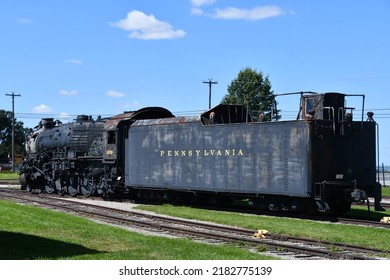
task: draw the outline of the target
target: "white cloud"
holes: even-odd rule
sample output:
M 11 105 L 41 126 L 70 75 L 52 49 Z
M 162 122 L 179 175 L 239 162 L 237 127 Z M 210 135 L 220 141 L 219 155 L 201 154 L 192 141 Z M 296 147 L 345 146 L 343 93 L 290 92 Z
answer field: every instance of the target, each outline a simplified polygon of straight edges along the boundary
M 250 9 L 242 9 L 233 7 L 229 7 L 224 9 L 216 9 L 216 13 L 214 17 L 220 19 L 235 19 L 256 20 L 260 20 L 268 18 L 282 15 L 285 13 L 280 7 L 271 5 L 269 6 L 258 6 L 254 8 Z
M 142 107 L 140 102 L 136 100 L 130 103 L 126 103 L 122 104 L 122 108 L 127 109 L 137 109 L 141 107 Z
M 205 14 L 203 10 L 200 8 L 203 6 L 215 4 L 216 0 L 191 0 L 192 7 L 191 9 L 191 13 L 195 15 L 203 15 Z
M 17 21 L 19 24 L 30 25 L 28 24 L 33 24 L 33 21 L 31 19 L 27 18 L 18 18 Z
M 61 112 L 57 117 L 60 119 L 68 119 L 72 117 L 67 113 L 65 112 Z
M 191 10 L 191 13 L 195 15 L 203 15 L 204 13 L 202 9 L 195 7 L 194 6 Z
M 141 11 L 133 10 L 127 14 L 127 17 L 115 23 L 110 23 L 111 26 L 119 28 L 130 32 L 129 36 L 130 38 L 148 40 L 170 39 L 183 37 L 186 33 L 181 29 L 175 30 L 169 23 L 156 19 L 154 15 L 147 15 Z
M 68 59 L 64 61 L 66 62 L 64 63 L 71 64 L 82 64 L 82 61 L 79 59 Z
M 34 107 L 33 110 L 34 113 L 49 113 L 53 112 L 53 109 L 48 106 L 44 104 L 40 104 L 40 105 Z
M 113 90 L 110 90 L 106 92 L 105 95 L 111 97 L 117 98 L 121 98 L 125 96 L 125 94 L 121 92 Z
M 216 0 L 191 0 L 192 7 L 190 12 L 195 15 L 201 15 L 210 17 L 218 19 L 224 19 L 231 20 L 235 19 L 252 20 L 261 20 L 272 17 L 280 16 L 286 13 L 278 6 L 274 5 L 262 6 L 257 6 L 253 8 L 248 9 L 233 7 L 229 7 L 221 9 L 216 8 L 214 12 L 207 12 L 207 13 L 203 10 L 203 6 L 215 4 Z
M 60 90 L 59 93 L 60 95 L 69 96 L 73 96 L 78 94 L 78 91 L 76 90 Z
M 191 2 L 194 7 L 198 7 L 207 5 L 211 5 L 215 3 L 217 1 L 215 0 L 191 0 Z

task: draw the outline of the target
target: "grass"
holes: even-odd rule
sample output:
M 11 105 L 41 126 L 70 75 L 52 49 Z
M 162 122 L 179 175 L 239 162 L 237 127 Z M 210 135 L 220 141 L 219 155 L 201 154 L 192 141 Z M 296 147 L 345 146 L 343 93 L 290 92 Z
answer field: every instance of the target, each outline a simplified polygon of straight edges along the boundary
M 0 179 L 17 179 L 19 178 L 19 174 L 17 172 L 7 171 L 1 171 L 0 174 Z
M 185 239 L 171 239 L 156 237 L 148 237 L 116 228 L 97 224 L 81 218 L 37 208 L 18 205 L 0 200 L 0 253 L 0 259 L 165 259 L 261 259 L 259 255 L 235 248 L 198 244 Z M 390 233 L 389 229 L 366 228 L 358 226 L 342 225 L 285 218 L 274 218 L 258 215 L 254 215 L 205 210 L 195 208 L 167 205 L 143 205 L 138 208 L 168 215 L 192 219 L 197 219 L 246 228 L 255 230 L 265 229 L 273 233 L 360 245 L 386 250 L 390 250 Z M 358 216 L 368 215 L 366 206 L 355 206 L 347 215 Z M 378 220 L 385 216 L 390 216 L 389 209 L 385 212 L 379 212 L 371 211 L 371 216 Z M 18 178 L 18 173 L 4 172 L 0 173 L 0 179 Z M 386 187 L 381 189 L 384 196 L 390 196 L 390 188 Z
M 346 218 L 367 219 L 375 221 L 380 221 L 383 217 L 388 216 L 390 215 L 390 210 L 384 211 L 376 211 L 375 212 L 373 204 L 370 208 L 370 211 L 368 211 L 368 207 L 365 205 L 352 205 L 352 206 L 351 210 L 344 214 L 345 219 Z
M 390 197 L 390 187 L 388 186 L 386 187 L 382 187 L 382 196 L 385 196 Z
M 51 259 L 55 260 L 62 259 L 89 260 L 222 260 L 251 260 L 272 259 L 240 248 L 203 244 L 194 242 L 188 239 L 180 238 L 175 239 L 143 235 L 112 226 L 99 224 L 89 220 L 71 215 L 30 206 L 19 205 L 8 201 L 0 200 L 0 259 L 16 260 L 29 259 Z
M 288 235 L 298 237 L 304 237 L 312 239 L 360 245 L 386 250 L 390 250 L 390 230 L 382 228 L 367 228 L 359 226 L 348 225 L 344 225 L 333 223 L 325 223 L 299 219 L 287 218 L 277 218 L 258 215 L 234 213 L 219 211 L 214 211 L 184 207 L 172 206 L 173 205 L 141 205 L 138 208 L 172 216 L 192 219 L 196 219 L 241 227 L 254 230 L 263 229 L 267 230 L 271 233 Z M 390 216 L 389 210 L 388 212 L 379 212 L 383 216 Z

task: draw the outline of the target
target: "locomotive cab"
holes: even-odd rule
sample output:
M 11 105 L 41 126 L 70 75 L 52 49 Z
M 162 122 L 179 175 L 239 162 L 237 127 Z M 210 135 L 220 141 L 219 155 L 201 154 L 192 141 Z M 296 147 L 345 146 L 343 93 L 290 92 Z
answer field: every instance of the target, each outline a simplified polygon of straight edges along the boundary
M 105 184 L 102 184 L 100 191 L 104 193 L 109 189 L 114 190 L 122 187 L 125 174 L 124 173 L 126 161 L 130 160 L 126 156 L 126 146 L 129 145 L 128 140 L 128 131 L 130 127 L 136 120 L 145 119 L 154 119 L 174 117 L 174 115 L 167 109 L 159 107 L 147 107 L 137 111 L 127 112 L 115 116 L 109 119 L 105 124 L 103 135 L 104 150 L 103 151 L 103 162 L 105 165 L 105 176 L 104 180 Z
M 114 163 L 121 155 L 118 149 L 125 138 L 126 138 L 127 131 L 131 124 L 137 120 L 144 119 L 153 119 L 173 117 L 175 116 L 168 110 L 160 107 L 148 107 L 137 111 L 131 111 L 120 114 L 113 117 L 105 123 L 105 127 L 103 135 L 104 148 L 103 159 L 105 163 Z

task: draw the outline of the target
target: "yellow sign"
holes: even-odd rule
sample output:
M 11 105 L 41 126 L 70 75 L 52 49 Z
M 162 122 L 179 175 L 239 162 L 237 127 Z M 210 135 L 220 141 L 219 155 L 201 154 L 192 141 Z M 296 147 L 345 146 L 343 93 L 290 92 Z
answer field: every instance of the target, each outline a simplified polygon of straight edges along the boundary
M 243 150 L 241 149 L 191 149 L 187 150 L 160 150 L 160 156 L 163 157 L 196 157 L 203 156 L 205 157 L 210 156 L 243 156 L 244 154 Z

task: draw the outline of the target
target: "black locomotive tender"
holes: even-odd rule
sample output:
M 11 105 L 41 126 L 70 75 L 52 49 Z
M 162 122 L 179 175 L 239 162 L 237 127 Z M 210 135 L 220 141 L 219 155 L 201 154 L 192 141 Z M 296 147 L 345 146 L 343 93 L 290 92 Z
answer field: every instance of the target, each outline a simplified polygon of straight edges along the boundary
M 96 193 L 106 196 L 127 194 L 138 198 L 157 198 L 161 199 L 194 195 L 198 198 L 248 199 L 251 204 L 260 208 L 307 212 L 315 210 L 339 213 L 349 210 L 353 201 L 364 201 L 369 197 L 374 197 L 376 207 L 380 207 L 379 203 L 381 199 L 380 186 L 376 179 L 376 123 L 372 118 L 372 112 L 364 121 L 364 95 L 360 95 L 363 109 L 361 120 L 353 121 L 352 116 L 353 108 L 346 108 L 345 98 L 352 95 L 336 93 L 301 93 L 300 110 L 296 120 L 255 122 L 243 105 L 219 105 L 200 115 L 191 117 L 183 116 L 175 117 L 169 110 L 159 107 L 149 107 L 133 112 L 126 112 L 107 119 L 94 119 L 84 115 L 78 116 L 75 122 L 62 124 L 51 119 L 44 119 L 26 138 L 26 157 L 20 168 L 20 180 L 23 190 L 30 191 L 34 189 L 53 193 L 90 196 Z

